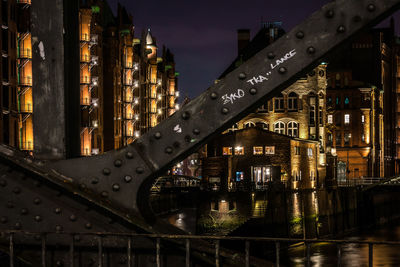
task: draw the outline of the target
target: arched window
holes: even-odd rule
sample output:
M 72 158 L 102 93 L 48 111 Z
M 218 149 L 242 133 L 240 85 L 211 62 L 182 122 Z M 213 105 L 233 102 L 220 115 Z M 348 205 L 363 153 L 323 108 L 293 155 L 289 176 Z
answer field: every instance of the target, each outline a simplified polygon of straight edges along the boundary
M 245 123 L 244 124 L 244 128 L 248 128 L 255 127 L 255 123 L 250 121 Z
M 284 123 L 279 121 L 280 122 L 276 122 L 274 125 L 274 132 L 282 134 L 285 134 L 285 125 Z
M 298 137 L 298 123 L 293 121 L 288 123 L 288 135 L 294 137 Z
M 298 95 L 296 93 L 292 92 L 288 95 L 288 110 L 291 111 L 297 111 L 298 109 Z
M 278 96 L 274 98 L 274 102 L 275 112 L 280 112 L 284 111 L 284 96 L 281 94 L 278 95 Z

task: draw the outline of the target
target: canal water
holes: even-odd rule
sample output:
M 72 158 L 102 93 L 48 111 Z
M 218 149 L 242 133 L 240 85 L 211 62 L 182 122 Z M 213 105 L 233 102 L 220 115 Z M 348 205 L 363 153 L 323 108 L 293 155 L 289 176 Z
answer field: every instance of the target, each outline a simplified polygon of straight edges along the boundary
M 306 191 L 302 192 L 257 192 L 253 193 L 245 192 L 228 193 L 222 194 L 202 192 L 187 195 L 183 194 L 165 197 L 157 197 L 167 209 L 166 202 L 173 206 L 174 212 L 160 215 L 162 219 L 192 234 L 211 235 L 252 236 L 301 238 L 321 238 L 365 240 L 383 240 L 400 241 L 400 222 L 378 228 L 360 227 L 358 220 L 356 208 L 357 200 L 351 197 L 356 194 L 320 191 Z M 337 266 L 337 252 L 336 245 L 318 243 L 311 246 L 311 258 L 312 266 Z M 342 245 L 342 266 L 368 266 L 368 246 L 352 244 Z M 374 266 L 400 266 L 400 247 L 377 245 L 374 249 Z M 292 244 L 288 247 L 282 247 L 281 261 L 283 266 L 305 266 L 306 248 L 300 244 Z M 259 256 L 274 261 L 273 247 L 252 245 L 252 251 Z

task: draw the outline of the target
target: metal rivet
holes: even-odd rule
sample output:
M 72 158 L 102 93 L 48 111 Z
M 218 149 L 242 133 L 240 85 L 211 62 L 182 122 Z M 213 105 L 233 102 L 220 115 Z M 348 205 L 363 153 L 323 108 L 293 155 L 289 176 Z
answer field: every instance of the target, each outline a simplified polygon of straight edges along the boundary
M 126 154 L 126 158 L 131 159 L 134 157 L 132 152 L 127 152 Z
M 28 209 L 24 208 L 22 208 L 20 212 L 23 216 L 24 215 L 28 214 Z
M 4 180 L 0 180 L 0 186 L 5 187 L 7 184 L 8 183 Z
M 344 33 L 346 29 L 345 30 L 345 26 L 341 25 L 337 28 L 337 32 L 340 33 Z
M 56 225 L 55 229 L 57 233 L 58 232 L 61 232 L 63 229 L 64 228 L 60 225 Z
M 86 223 L 85 226 L 85 228 L 90 229 L 92 228 L 92 224 L 90 223 Z
M 107 168 L 104 168 L 102 172 L 103 172 L 103 174 L 107 176 L 111 174 L 111 170 Z
M 137 167 L 136 169 L 136 173 L 141 174 L 145 171 L 144 170 L 142 167 Z
M 77 218 L 76 215 L 73 214 L 69 217 L 70 221 L 74 221 L 72 222 L 76 221 Z
M 14 207 L 14 203 L 10 201 L 7 202 L 7 207 L 9 208 L 13 208 Z
M 99 183 L 99 179 L 96 177 L 92 179 L 91 183 L 94 184 L 98 184 Z
M 115 183 L 115 184 L 112 185 L 112 190 L 115 191 L 115 192 L 120 190 L 120 185 Z
M 18 222 L 14 224 L 16 225 L 14 226 L 16 230 L 17 229 L 18 230 L 22 228 L 22 227 L 21 223 Z
M 37 215 L 34 217 L 34 219 L 36 222 L 40 222 L 42 220 L 41 216 Z
M 375 11 L 376 10 L 376 6 L 374 4 L 370 4 L 367 6 L 367 10 L 371 12 Z
M 257 89 L 255 88 L 251 88 L 249 91 L 251 95 L 253 95 L 257 94 Z
M 108 196 L 108 192 L 107 191 L 103 191 L 102 190 L 101 195 L 103 198 L 107 198 Z
M 62 210 L 60 209 L 62 208 L 55 208 L 54 211 L 56 214 L 60 214 Z
M 314 54 L 316 51 L 316 49 L 312 46 L 311 46 L 307 48 L 307 53 L 310 54 Z
M 199 135 L 200 134 L 200 130 L 196 128 L 195 129 L 194 128 L 192 132 L 194 133 L 192 134 Z
M 34 200 L 34 204 L 39 205 L 41 203 L 41 199 L 39 198 L 35 198 Z
M 121 161 L 123 160 L 118 159 L 114 161 L 114 166 L 117 167 L 121 167 L 123 162 Z
M 217 93 L 213 92 L 210 94 L 210 98 L 214 100 L 217 99 L 218 95 Z
M 283 74 L 287 72 L 287 69 L 284 67 L 280 67 L 279 69 L 279 73 Z
M 303 39 L 304 37 L 304 32 L 302 31 L 300 31 L 296 33 L 296 37 L 299 39 Z
M 79 187 L 81 190 L 85 190 L 86 189 L 86 185 L 82 183 L 79 185 Z
M 128 183 L 132 181 L 132 176 L 128 175 L 127 174 L 124 178 L 124 180 L 127 184 Z
M 221 109 L 221 113 L 224 114 L 228 114 L 229 110 L 228 108 L 224 107 Z
M 172 147 L 168 147 L 166 148 L 165 149 L 165 153 L 170 154 L 172 154 L 173 150 Z
M 242 73 L 239 74 L 238 78 L 242 80 L 246 78 L 246 74 L 242 72 Z
M 162 135 L 161 132 L 157 132 L 154 134 L 154 138 L 157 139 L 161 139 Z
M 329 18 L 333 18 L 334 16 L 334 11 L 332 10 L 328 10 L 325 14 L 326 17 Z
M 274 59 L 275 58 L 275 54 L 273 52 L 269 52 L 267 55 L 268 59 Z
M 188 120 L 190 117 L 190 113 L 188 111 L 184 111 L 186 112 L 183 112 L 181 116 L 183 118 L 181 119 Z
M 5 222 L 6 224 L 8 220 L 7 217 L 4 216 L 0 218 L 0 222 L 4 224 Z

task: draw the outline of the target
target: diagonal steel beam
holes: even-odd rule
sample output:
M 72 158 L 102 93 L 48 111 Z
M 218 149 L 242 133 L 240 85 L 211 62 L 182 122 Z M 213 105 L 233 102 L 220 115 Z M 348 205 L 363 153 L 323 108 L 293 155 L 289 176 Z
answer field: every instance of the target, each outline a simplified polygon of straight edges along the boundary
M 56 177 L 63 177 L 57 182 L 68 186 L 78 194 L 123 216 L 129 220 L 143 221 L 152 224 L 152 216 L 146 197 L 149 187 L 156 176 L 162 173 L 175 162 L 184 158 L 199 148 L 215 135 L 221 132 L 262 104 L 266 100 L 296 81 L 298 77 L 317 65 L 324 56 L 364 28 L 373 26 L 399 8 L 400 0 L 336 0 L 324 6 L 291 31 L 244 63 L 168 119 L 158 125 L 131 145 L 99 156 L 61 161 L 47 165 L 48 171 Z

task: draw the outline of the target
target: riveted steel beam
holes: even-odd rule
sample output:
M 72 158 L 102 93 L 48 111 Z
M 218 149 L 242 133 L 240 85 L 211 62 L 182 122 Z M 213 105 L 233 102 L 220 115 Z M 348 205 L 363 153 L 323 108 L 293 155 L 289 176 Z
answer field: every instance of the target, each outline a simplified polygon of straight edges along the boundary
M 162 122 L 134 143 L 120 150 L 110 152 L 100 156 L 56 162 L 47 166 L 50 172 L 63 175 L 66 181 L 77 193 L 97 203 L 108 206 L 113 212 L 122 212 L 126 218 L 142 220 L 145 216 L 148 223 L 154 223 L 146 197 L 148 188 L 155 177 L 164 171 L 175 162 L 191 154 L 213 136 L 221 132 L 252 111 L 265 101 L 291 84 L 300 76 L 319 63 L 324 56 L 364 28 L 372 26 L 400 7 L 400 0 L 359 0 L 355 1 L 337 0 L 327 4 L 291 31 L 244 63 L 168 119 Z

